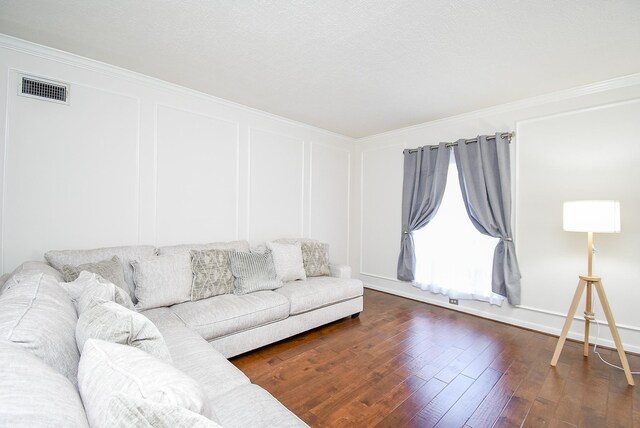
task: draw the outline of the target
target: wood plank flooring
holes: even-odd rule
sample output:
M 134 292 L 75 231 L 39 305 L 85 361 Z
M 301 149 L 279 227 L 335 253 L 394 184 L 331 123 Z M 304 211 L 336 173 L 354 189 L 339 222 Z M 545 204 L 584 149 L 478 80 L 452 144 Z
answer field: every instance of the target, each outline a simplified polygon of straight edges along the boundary
M 575 427 L 640 427 L 640 392 L 627 385 L 623 372 L 605 365 L 592 351 L 589 358 L 583 358 L 581 344 L 567 341 L 557 367 L 552 369 L 550 363 L 557 338 L 372 290 L 365 290 L 365 309 L 359 318 L 342 320 L 232 359 L 235 364 L 254 382 L 267 390 L 312 427 Z M 619 365 L 616 352 L 601 349 L 604 358 Z M 632 370 L 640 371 L 640 356 L 628 355 Z

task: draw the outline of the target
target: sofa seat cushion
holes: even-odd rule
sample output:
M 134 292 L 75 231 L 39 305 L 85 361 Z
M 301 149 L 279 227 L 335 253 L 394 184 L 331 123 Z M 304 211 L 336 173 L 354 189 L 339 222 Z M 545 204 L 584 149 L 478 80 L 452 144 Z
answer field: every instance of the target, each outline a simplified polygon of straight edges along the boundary
M 208 400 L 212 400 L 216 397 L 225 394 L 231 390 L 243 385 L 248 385 L 250 381 L 247 376 L 226 359 L 222 354 L 217 351 L 204 339 L 191 329 L 183 325 L 174 325 L 159 328 L 167 345 L 175 367 L 199 382 Z
M 175 315 L 171 308 L 167 307 L 161 307 L 142 311 L 138 311 L 146 317 L 162 332 L 164 327 L 175 326 L 184 326 L 183 321 Z
M 304 281 L 289 282 L 275 292 L 284 296 L 289 300 L 291 306 L 290 313 L 292 315 L 298 314 L 306 312 L 343 301 L 358 297 L 363 295 L 363 285 L 360 280 L 354 279 L 337 278 L 325 276 L 318 277 L 309 277 Z
M 212 401 L 212 409 L 222 426 L 226 428 L 267 428 L 276 427 L 280 428 L 297 427 L 307 427 L 307 425 L 266 391 L 257 385 L 249 384 L 234 389 Z
M 206 340 L 210 340 L 284 319 L 289 315 L 289 302 L 286 297 L 271 291 L 260 291 L 243 295 L 221 295 L 193 302 L 187 302 L 172 306 L 172 310 L 184 323 L 188 327 L 193 329 Z

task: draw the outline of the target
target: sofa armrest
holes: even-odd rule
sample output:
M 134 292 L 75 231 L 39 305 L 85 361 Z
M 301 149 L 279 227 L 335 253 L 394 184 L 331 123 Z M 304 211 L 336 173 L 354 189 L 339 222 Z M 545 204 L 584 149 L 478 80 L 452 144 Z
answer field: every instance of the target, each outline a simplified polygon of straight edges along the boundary
M 1 293 L 4 286 L 7 281 L 12 275 L 11 273 L 8 273 L 1 276 L 0 277 L 0 293 Z
M 47 274 L 54 277 L 57 280 L 61 282 L 64 281 L 62 273 L 58 271 L 48 263 L 43 261 L 26 261 L 14 269 L 11 275 L 15 275 L 22 272 L 27 272 L 32 271 L 34 272 Z
M 350 277 L 351 279 L 351 267 L 346 265 L 331 264 L 329 265 L 331 274 L 332 277 L 349 279 Z

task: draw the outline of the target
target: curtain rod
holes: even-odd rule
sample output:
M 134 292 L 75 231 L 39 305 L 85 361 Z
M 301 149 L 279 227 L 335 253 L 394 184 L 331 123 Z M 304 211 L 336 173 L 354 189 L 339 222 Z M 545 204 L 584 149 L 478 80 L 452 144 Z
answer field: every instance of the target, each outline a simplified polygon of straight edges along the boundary
M 406 152 L 411 153 L 416 152 L 424 148 L 428 148 L 431 150 L 438 149 L 440 145 L 429 145 L 414 149 L 410 149 Z M 508 137 L 510 144 L 512 138 L 515 134 L 511 132 L 505 132 L 500 134 L 502 138 L 503 137 Z M 464 139 L 465 144 L 478 143 L 478 137 L 471 139 Z M 445 147 L 448 148 L 453 147 L 458 145 L 458 142 L 450 142 L 445 144 Z M 493 136 L 489 136 L 485 139 L 489 140 L 493 140 L 497 137 Z

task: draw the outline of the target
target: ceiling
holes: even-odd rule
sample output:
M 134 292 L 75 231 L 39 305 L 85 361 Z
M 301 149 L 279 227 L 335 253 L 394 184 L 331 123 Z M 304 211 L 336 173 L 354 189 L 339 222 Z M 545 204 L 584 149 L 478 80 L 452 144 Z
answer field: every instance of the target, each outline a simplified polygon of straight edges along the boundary
M 463 0 L 289 0 L 135 0 L 0 0 L 0 32 L 139 72 L 232 101 L 352 137 L 362 137 L 470 111 L 619 76 L 640 72 L 640 0 Z

